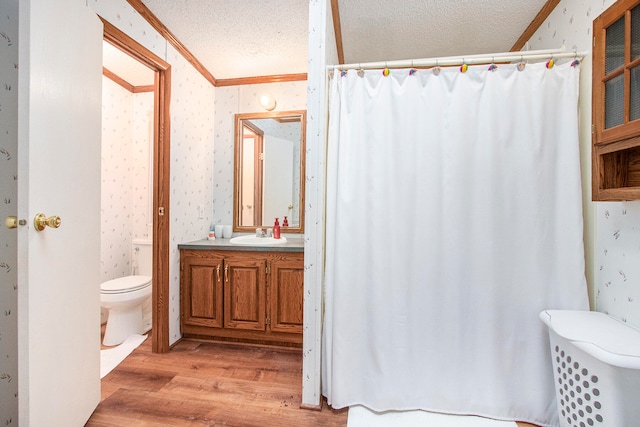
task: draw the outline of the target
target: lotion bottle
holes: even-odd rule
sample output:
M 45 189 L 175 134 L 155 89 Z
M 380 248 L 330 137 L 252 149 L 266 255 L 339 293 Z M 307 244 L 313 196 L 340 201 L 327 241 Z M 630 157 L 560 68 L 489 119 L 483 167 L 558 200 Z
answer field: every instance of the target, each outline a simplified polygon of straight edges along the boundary
M 282 226 L 287 227 L 289 226 L 287 216 L 284 216 L 283 222 Z
M 273 231 L 273 238 L 278 239 L 280 239 L 280 227 L 278 218 L 275 218 L 275 221 Z

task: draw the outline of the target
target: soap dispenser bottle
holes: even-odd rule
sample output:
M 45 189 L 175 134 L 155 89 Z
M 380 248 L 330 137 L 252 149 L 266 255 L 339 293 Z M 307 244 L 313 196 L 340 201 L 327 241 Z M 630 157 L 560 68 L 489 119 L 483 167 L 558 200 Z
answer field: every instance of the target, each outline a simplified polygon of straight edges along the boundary
M 273 231 L 273 238 L 278 239 L 280 239 L 280 228 L 279 219 L 275 217 L 275 221 Z
M 282 226 L 287 227 L 289 226 L 287 216 L 284 216 L 283 222 Z

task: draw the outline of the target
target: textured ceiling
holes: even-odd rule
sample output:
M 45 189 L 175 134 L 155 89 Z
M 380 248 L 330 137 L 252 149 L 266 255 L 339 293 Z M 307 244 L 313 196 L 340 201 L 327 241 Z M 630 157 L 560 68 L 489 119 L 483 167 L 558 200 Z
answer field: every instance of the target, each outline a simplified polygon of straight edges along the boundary
M 338 0 L 345 63 L 360 63 L 374 61 L 436 57 L 509 51 L 513 45 L 545 4 L 547 0 Z M 142 0 L 145 6 L 185 45 L 216 79 L 303 73 L 307 72 L 307 56 L 308 8 L 309 0 Z
M 339 6 L 345 63 L 354 63 L 464 55 L 502 52 L 509 51 L 543 6 L 547 0 L 422 0 L 400 1 L 372 0 L 339 0 Z
M 285 74 L 306 73 L 307 67 L 308 0 L 143 0 L 144 5 L 155 14 L 163 23 L 198 59 L 216 79 L 220 79 Z

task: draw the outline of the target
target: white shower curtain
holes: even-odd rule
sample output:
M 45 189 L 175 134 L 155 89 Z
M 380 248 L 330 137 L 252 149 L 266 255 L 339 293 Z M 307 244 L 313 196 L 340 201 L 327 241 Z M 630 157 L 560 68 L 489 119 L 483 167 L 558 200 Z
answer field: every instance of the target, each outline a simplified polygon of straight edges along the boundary
M 485 66 L 472 66 L 464 74 L 457 68 L 444 68 L 440 71 L 396 69 L 386 76 L 379 70 L 336 72 L 331 82 L 328 152 L 323 393 L 335 408 L 361 404 L 377 411 L 421 409 L 458 414 L 474 414 L 499 419 L 529 421 L 543 426 L 558 425 L 547 333 L 537 314 L 544 309 L 588 309 L 584 264 L 577 116 L 579 67 L 567 63 L 548 69 L 542 64 L 529 64 L 520 72 L 516 65 L 501 65 L 492 72 Z

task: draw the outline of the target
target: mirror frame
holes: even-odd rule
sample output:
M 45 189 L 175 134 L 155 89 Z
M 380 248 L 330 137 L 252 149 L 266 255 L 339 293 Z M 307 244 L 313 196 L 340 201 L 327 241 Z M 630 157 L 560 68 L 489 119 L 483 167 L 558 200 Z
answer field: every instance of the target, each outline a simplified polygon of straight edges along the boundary
M 257 228 L 271 227 L 271 225 L 240 226 L 241 200 L 239 196 L 241 175 L 240 166 L 240 151 L 242 140 L 243 120 L 274 118 L 281 118 L 295 116 L 300 116 L 301 135 L 300 142 L 300 173 L 299 216 L 300 220 L 298 226 L 281 227 L 281 233 L 291 233 L 304 234 L 304 210 L 306 170 L 305 159 L 306 161 L 306 110 L 292 110 L 288 111 L 247 113 L 235 114 L 234 139 L 234 167 L 233 214 L 233 232 L 249 232 L 254 233 Z

